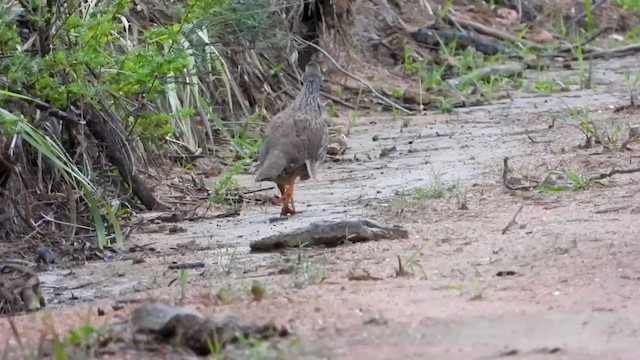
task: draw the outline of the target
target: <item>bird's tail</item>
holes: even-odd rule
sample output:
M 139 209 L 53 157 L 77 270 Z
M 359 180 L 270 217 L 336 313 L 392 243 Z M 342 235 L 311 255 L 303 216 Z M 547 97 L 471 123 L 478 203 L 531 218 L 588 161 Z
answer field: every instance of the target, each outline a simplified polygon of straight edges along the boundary
M 313 162 L 309 160 L 306 160 L 305 163 L 306 163 L 307 171 L 310 177 L 315 180 L 316 178 L 317 166 L 317 162 Z
M 256 182 L 267 181 L 274 181 L 278 175 L 280 175 L 285 169 L 287 165 L 287 161 L 283 154 L 276 152 L 272 152 L 261 166 L 257 172 L 255 179 Z

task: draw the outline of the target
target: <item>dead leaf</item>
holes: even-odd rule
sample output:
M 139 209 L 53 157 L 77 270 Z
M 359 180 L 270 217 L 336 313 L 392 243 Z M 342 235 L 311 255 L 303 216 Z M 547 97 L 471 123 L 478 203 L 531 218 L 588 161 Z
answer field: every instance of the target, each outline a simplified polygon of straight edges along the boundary
M 501 21 L 500 22 L 507 26 L 509 26 L 513 24 L 518 22 L 518 13 L 515 11 L 511 9 L 505 8 L 498 8 L 496 12 Z
M 550 43 L 554 41 L 552 34 L 551 34 L 545 30 L 540 28 L 537 28 L 533 30 L 527 35 L 527 39 L 533 42 L 538 43 L 544 44 L 546 43 Z

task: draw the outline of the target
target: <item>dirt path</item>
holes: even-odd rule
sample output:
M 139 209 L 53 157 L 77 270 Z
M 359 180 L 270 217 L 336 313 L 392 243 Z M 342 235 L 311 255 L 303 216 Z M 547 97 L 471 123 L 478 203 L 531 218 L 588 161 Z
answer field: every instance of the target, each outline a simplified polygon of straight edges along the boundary
M 511 156 L 512 175 L 527 174 L 542 179 L 552 170 L 573 170 L 580 174 L 609 171 L 612 167 L 637 167 L 638 151 L 606 152 L 599 147 L 580 149 L 584 136 L 575 128 L 558 123 L 550 130 L 552 114 L 567 114 L 566 105 L 587 110 L 599 125 L 611 118 L 626 131 L 627 122 L 637 123 L 637 115 L 624 112 L 613 114 L 612 107 L 629 102 L 622 74 L 626 67 L 632 75 L 640 71 L 639 58 L 593 63 L 593 90 L 560 92 L 547 96 L 521 93 L 487 106 L 459 110 L 453 115 L 430 114 L 404 120 L 387 117 L 360 118 L 351 130 L 347 158 L 353 160 L 327 164 L 317 180 L 301 184 L 296 191 L 297 207 L 305 212 L 284 222 L 271 223 L 267 220 L 279 212 L 277 206 L 246 207 L 237 218 L 179 224 L 188 230 L 180 234 L 135 234 L 130 241 L 138 245 L 152 244 L 156 251 L 141 254 L 145 262 L 133 265 L 131 258 L 91 264 L 71 270 L 58 269 L 41 274 L 56 326 L 60 331 L 81 325 L 88 313 L 97 325 L 125 315 L 133 306 L 117 311 L 110 308 L 114 298 L 155 298 L 178 304 L 184 289 L 184 304 L 211 315 L 233 314 L 245 320 L 273 319 L 294 329 L 301 343 L 285 347 L 288 358 L 375 359 L 476 358 L 636 359 L 639 355 L 640 305 L 635 301 L 640 295 L 640 246 L 637 241 L 639 175 L 622 175 L 607 179 L 603 187 L 592 183 L 588 190 L 511 194 L 501 183 L 503 156 Z M 248 253 L 248 242 L 322 219 L 335 219 L 367 217 L 389 224 L 403 224 L 410 232 L 410 239 L 352 244 L 326 250 L 309 250 L 256 255 Z M 203 261 L 206 267 L 188 271 L 187 285 L 182 288 L 174 281 L 179 273 L 166 267 L 170 262 Z M 28 337 L 42 327 L 42 313 L 17 318 L 18 329 Z M 267 288 L 267 298 L 256 304 L 247 291 L 255 279 Z M 575 72 L 553 71 L 542 75 L 563 80 L 576 77 Z M 366 272 L 380 280 L 352 281 L 349 274 Z M 257 188 L 250 174 L 237 177 L 246 187 Z M 410 276 L 396 276 L 399 256 Z M 521 205 L 516 226 L 501 234 Z M 395 145 L 397 151 L 380 159 L 380 150 Z M 8 324 L 0 323 L 1 334 L 9 334 Z M 530 73 L 527 80 L 534 82 L 542 74 Z M 105 309 L 106 315 L 98 318 L 95 307 Z

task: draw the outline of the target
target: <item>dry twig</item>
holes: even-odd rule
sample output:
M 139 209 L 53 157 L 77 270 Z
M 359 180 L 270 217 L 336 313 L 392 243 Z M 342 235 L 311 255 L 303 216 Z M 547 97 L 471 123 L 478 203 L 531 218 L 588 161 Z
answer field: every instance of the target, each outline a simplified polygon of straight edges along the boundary
M 461 19 L 453 15 L 453 10 L 449 16 L 449 17 L 463 27 L 470 28 L 475 31 L 479 33 L 499 39 L 504 40 L 510 41 L 515 43 L 519 43 L 527 47 L 533 48 L 539 50 L 545 50 L 548 48 L 539 44 L 523 39 L 522 39 L 502 31 L 468 20 Z
M 394 108 L 402 111 L 410 115 L 415 113 L 397 104 L 381 94 L 368 82 L 362 78 L 358 77 L 341 67 L 336 60 L 332 57 L 323 49 L 317 45 L 310 42 L 297 36 L 292 37 L 305 45 L 312 46 L 326 56 L 336 67 L 340 71 L 351 78 L 362 83 L 377 97 L 385 103 L 393 107 Z
M 410 274 L 404 269 L 400 256 L 398 254 L 397 258 L 398 262 L 398 268 L 396 271 L 396 277 L 407 276 Z
M 615 175 L 623 174 L 627 174 L 640 173 L 640 168 L 632 168 L 630 169 L 613 169 L 606 173 L 602 173 L 594 176 L 590 178 L 590 181 L 606 179 Z
M 505 228 L 503 228 L 501 233 L 504 235 L 505 234 L 514 226 L 518 224 L 516 220 L 518 215 L 519 215 L 522 210 L 524 206 L 525 205 L 521 205 Z
M 581 20 L 586 16 L 587 16 L 587 13 L 586 8 L 584 11 L 576 15 L 571 19 L 571 23 L 575 26 L 576 26 L 577 22 Z M 605 3 L 609 1 L 607 0 L 601 0 L 591 5 L 591 10 L 592 12 Z
M 509 182 L 508 174 L 509 172 L 509 167 L 508 162 L 509 158 L 505 157 L 503 160 L 503 172 L 502 177 L 503 183 L 506 188 L 510 190 L 521 191 L 529 191 L 533 189 L 539 185 L 539 184 L 520 186 L 512 186 Z

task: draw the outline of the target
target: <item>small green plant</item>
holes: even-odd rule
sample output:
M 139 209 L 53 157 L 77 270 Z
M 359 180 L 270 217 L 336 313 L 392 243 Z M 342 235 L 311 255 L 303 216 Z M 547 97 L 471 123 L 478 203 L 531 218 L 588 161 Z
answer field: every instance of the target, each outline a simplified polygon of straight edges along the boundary
M 333 126 L 333 119 L 337 117 L 337 111 L 334 103 L 332 102 L 331 102 L 326 106 L 327 112 L 327 116 L 331 126 L 332 124 Z
M 427 205 L 429 200 L 434 200 L 441 199 L 447 196 L 455 196 L 457 209 L 466 209 L 466 192 L 455 192 L 456 186 L 447 187 L 442 180 L 442 176 L 438 173 L 434 173 L 430 183 L 426 186 L 413 189 L 409 191 L 402 190 L 397 192 L 390 205 L 389 209 L 393 216 L 399 217 L 403 217 L 408 214 Z
M 231 274 L 238 269 L 239 264 L 238 263 L 238 256 L 237 247 L 233 247 L 232 250 L 229 250 L 229 247 L 225 247 L 223 252 L 223 249 L 219 249 L 218 263 L 222 271 L 227 275 Z
M 437 15 L 439 19 L 443 20 L 446 15 L 447 15 L 449 11 L 453 6 L 453 0 L 447 0 L 440 6 L 439 7 L 438 13 Z
M 538 92 L 542 94 L 547 96 L 552 94 L 554 92 L 556 85 L 556 81 L 552 79 L 547 79 L 545 80 L 536 82 L 534 85 L 534 89 Z
M 455 191 L 456 208 L 459 210 L 467 210 L 469 209 L 468 205 L 467 196 L 467 190 L 466 188 L 462 189 L 459 187 L 456 188 L 459 190 Z
M 234 293 L 233 289 L 232 288 L 229 284 L 225 284 L 225 285 L 220 286 L 217 290 L 215 294 L 216 298 L 223 304 L 229 304 L 233 303 L 236 299 L 237 297 Z
M 586 89 L 591 89 L 591 67 L 587 68 L 584 59 L 582 46 L 579 44 L 572 50 L 577 59 L 579 71 L 579 81 L 581 90 Z
M 553 30 L 553 33 L 557 34 L 564 37 L 568 37 L 568 28 L 565 23 L 565 19 L 563 15 L 563 12 L 558 4 L 554 4 L 547 9 L 546 8 L 543 17 L 550 18 Z
M 180 269 L 178 277 L 178 282 L 180 289 L 180 300 L 184 300 L 186 296 L 186 289 L 188 282 L 188 275 L 185 269 Z
M 294 347 L 299 346 L 300 342 L 300 338 L 292 338 L 284 347 L 277 343 L 273 342 L 260 340 L 249 336 L 239 335 L 238 338 L 238 342 L 243 352 L 243 359 L 252 360 L 284 359 L 292 357 L 286 353 Z
M 427 279 L 427 275 L 419 261 L 422 256 L 422 253 L 418 251 L 412 251 L 405 259 L 402 265 L 404 271 L 407 271 L 412 274 L 416 274 L 415 273 L 417 269 L 421 274 L 421 279 Z
M 403 49 L 402 58 L 402 62 L 405 74 L 418 74 L 420 71 L 420 67 L 418 63 L 414 58 L 414 51 L 410 46 L 405 46 Z
M 595 23 L 595 18 L 592 9 L 592 1 L 590 0 L 584 0 L 584 5 L 587 23 L 587 31 L 590 32 L 594 29 Z
M 207 346 L 209 350 L 209 356 L 214 360 L 222 360 L 225 358 L 224 355 L 224 345 L 217 337 L 217 332 L 214 332 L 214 337 L 212 340 L 211 338 L 207 339 Z
M 460 55 L 456 57 L 457 63 L 457 70 L 458 76 L 466 75 L 470 73 L 477 68 L 479 64 L 475 57 L 475 50 L 470 47 L 463 51 Z
M 393 216 L 398 217 L 402 217 L 406 214 L 407 208 L 411 205 L 411 201 L 407 197 L 404 191 L 400 191 L 398 196 L 393 199 L 390 206 Z
M 610 126 L 604 127 L 602 129 L 599 136 L 600 144 L 606 149 L 610 150 L 616 147 L 621 137 L 621 132 L 622 130 L 619 124 L 618 124 L 611 118 Z
M 461 296 L 468 296 L 468 301 L 476 301 L 484 299 L 484 288 L 475 278 L 470 285 L 471 286 L 465 287 L 464 285 L 460 284 L 451 285 L 449 288 L 457 293 Z
M 436 88 L 442 84 L 442 79 L 446 71 L 446 67 L 444 66 L 434 66 L 424 70 L 420 71 L 420 77 L 422 84 L 422 88 L 425 90 L 431 90 Z
M 561 192 L 570 191 L 587 190 L 591 188 L 596 184 L 602 185 L 600 181 L 578 173 L 572 170 L 570 170 L 563 172 L 559 172 L 555 171 L 550 173 L 548 176 L 557 178 L 551 185 L 546 181 L 537 186 L 538 190 L 545 192 Z M 558 184 L 556 183 L 561 180 L 565 180 L 565 184 Z
M 349 135 L 351 130 L 357 126 L 357 122 L 359 121 L 360 117 L 359 112 L 355 110 L 351 111 L 349 115 L 349 119 L 347 127 L 346 135 Z
M 443 113 L 452 113 L 455 107 L 455 104 L 453 100 L 442 98 L 437 98 L 438 101 L 437 106 L 438 110 L 442 112 Z
M 485 289 L 483 285 L 477 280 L 475 279 L 472 281 L 470 294 L 469 299 L 469 301 L 476 301 L 484 299 L 484 293 Z
M 253 280 L 250 289 L 250 293 L 252 297 L 253 301 L 254 301 L 258 302 L 262 300 L 266 292 L 266 289 L 264 285 L 257 280 Z
M 434 173 L 431 180 L 430 184 L 428 186 L 415 189 L 414 194 L 414 199 L 419 201 L 423 201 L 431 199 L 439 199 L 445 196 L 447 190 L 445 185 L 442 180 L 442 176 L 440 174 Z
M 595 122 L 591 119 L 589 111 L 586 109 L 581 109 L 577 110 L 565 104 L 568 108 L 570 117 L 578 124 L 572 123 L 571 125 L 579 129 L 585 135 L 585 141 L 582 147 L 589 148 L 596 144 L 600 144 L 606 149 L 610 150 L 616 147 L 620 139 L 621 127 L 611 119 L 610 126 L 603 125 L 601 126 L 596 126 Z
M 636 106 L 635 97 L 635 90 L 637 87 L 637 85 L 640 80 L 640 72 L 635 74 L 637 75 L 635 77 L 632 82 L 629 72 L 629 68 L 625 68 L 624 75 L 625 85 L 626 85 L 630 100 L 630 104 L 633 108 L 634 107 Z
M 568 109 L 570 117 L 578 123 L 570 124 L 579 129 L 585 136 L 585 140 L 583 146 L 585 148 L 590 148 L 594 145 L 594 140 L 599 141 L 598 133 L 595 125 L 589 115 L 589 111 L 586 109 L 575 109 L 566 104 L 565 105 Z
M 106 329 L 104 329 L 91 325 L 91 312 L 88 312 L 81 326 L 71 329 L 65 334 L 60 334 L 56 329 L 54 320 L 50 314 L 46 314 L 43 320 L 44 325 L 53 336 L 50 345 L 54 358 L 58 360 L 69 360 L 79 358 L 95 358 L 97 349 L 111 341 L 110 332 Z M 23 359 L 44 359 L 42 349 L 48 347 L 42 342 L 47 341 L 44 337 L 39 338 L 41 342 L 39 345 L 37 351 L 29 351 L 25 348 L 14 324 L 12 319 L 9 320 L 13 334 L 17 341 L 22 352 Z
M 74 352 L 79 351 L 85 354 L 92 354 L 92 349 L 97 348 L 96 339 L 102 332 L 101 330 L 92 326 L 87 324 L 78 328 L 70 330 L 65 339 L 54 338 L 53 345 L 54 351 L 57 359 L 70 359 L 66 353 L 65 349 L 74 348 Z
M 300 289 L 312 284 L 315 284 L 321 282 L 327 278 L 326 271 L 324 267 L 311 261 L 308 259 L 304 259 L 296 265 L 294 269 L 293 280 L 293 286 L 298 289 Z
M 565 173 L 565 175 L 570 182 L 571 184 L 571 188 L 575 190 L 586 190 L 590 188 L 591 187 L 591 183 L 589 179 L 585 176 L 577 173 L 571 170 L 570 170 Z
M 393 89 L 391 93 L 394 98 L 398 99 L 402 99 L 404 95 L 404 92 L 402 90 L 398 89 Z
M 640 2 L 636 0 L 612 0 L 612 4 L 615 6 L 621 7 L 628 10 L 639 11 L 640 11 Z
M 245 164 L 249 161 L 245 160 L 241 160 L 235 162 L 231 167 L 226 168 L 214 185 L 212 190 L 212 194 L 209 199 L 210 202 L 215 203 L 227 203 L 235 206 L 237 197 L 240 191 L 240 187 L 238 183 L 233 177 L 244 172 Z
M 309 285 L 321 282 L 327 278 L 326 269 L 322 266 L 312 261 L 309 257 L 304 254 L 304 248 L 307 244 L 301 244 L 298 247 L 298 252 L 294 266 L 293 275 L 293 286 L 298 289 L 304 288 Z

